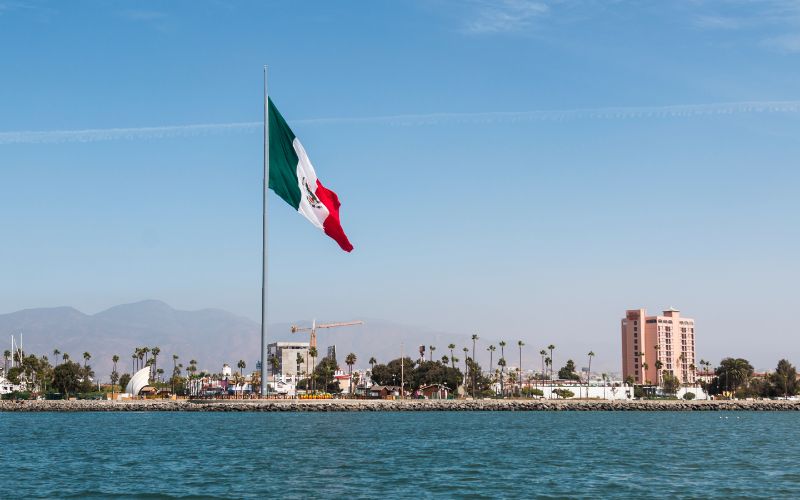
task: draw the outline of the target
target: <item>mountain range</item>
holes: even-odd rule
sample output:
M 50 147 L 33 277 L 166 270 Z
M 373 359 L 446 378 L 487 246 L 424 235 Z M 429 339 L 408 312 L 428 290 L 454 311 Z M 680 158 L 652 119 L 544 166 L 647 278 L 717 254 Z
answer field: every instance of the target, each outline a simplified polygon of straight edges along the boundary
M 54 362 L 54 348 L 69 355 L 70 359 L 82 363 L 84 351 L 92 354 L 89 362 L 102 380 L 112 371 L 112 355 L 117 354 L 121 357 L 117 370 L 122 374 L 132 370 L 132 353 L 137 346 L 158 346 L 161 350 L 157 364 L 170 374 L 173 354 L 180 356 L 178 362 L 188 365 L 190 359 L 198 360 L 198 369 L 211 372 L 220 372 L 223 362 L 235 367 L 239 360 L 244 360 L 249 370 L 255 368 L 259 356 L 260 328 L 259 323 L 220 309 L 204 309 L 192 311 L 176 310 L 158 299 L 115 306 L 93 315 L 86 314 L 72 307 L 34 308 L 0 315 L 0 334 L 10 342 L 10 335 L 21 338 L 24 352 L 47 356 Z M 462 347 L 472 347 L 470 335 L 428 331 L 422 328 L 366 318 L 364 325 L 343 328 L 318 330 L 318 347 L 323 356 L 329 345 L 336 345 L 337 357 L 341 366 L 347 353 L 354 352 L 358 359 L 356 367 L 366 367 L 371 356 L 382 362 L 399 357 L 402 348 L 406 356 L 418 357 L 418 345 L 437 346 L 434 357 L 451 354 L 445 347 L 452 342 L 457 345 L 457 357 L 464 361 Z M 289 323 L 276 323 L 268 327 L 269 341 L 308 340 L 308 333 L 291 334 Z M 485 351 L 488 340 L 480 339 L 478 359 L 489 356 Z M 515 358 L 516 346 L 509 345 L 506 350 L 510 365 Z M 300 326 L 308 326 L 310 321 L 297 321 Z M 335 318 L 339 320 L 349 320 L 353 318 Z M 59 362 L 64 354 L 58 354 Z

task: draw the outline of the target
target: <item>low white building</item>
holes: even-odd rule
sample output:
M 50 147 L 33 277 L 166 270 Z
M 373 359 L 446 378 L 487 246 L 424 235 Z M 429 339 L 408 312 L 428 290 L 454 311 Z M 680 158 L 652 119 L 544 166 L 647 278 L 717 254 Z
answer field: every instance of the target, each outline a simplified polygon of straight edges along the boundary
M 10 394 L 12 392 L 20 390 L 20 386 L 12 383 L 4 377 L 0 376 L 0 395 Z

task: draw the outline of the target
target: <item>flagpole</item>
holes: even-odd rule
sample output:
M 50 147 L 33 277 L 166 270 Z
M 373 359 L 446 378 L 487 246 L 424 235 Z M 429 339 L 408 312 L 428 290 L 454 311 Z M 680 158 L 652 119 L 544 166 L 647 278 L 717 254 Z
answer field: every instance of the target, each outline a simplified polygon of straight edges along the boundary
M 269 177 L 269 134 L 268 111 L 267 70 L 267 65 L 264 65 L 263 71 L 264 127 L 263 150 L 263 207 L 262 220 L 263 224 L 262 235 L 262 292 L 261 315 L 261 396 L 267 396 L 267 338 L 267 306 L 268 266 L 267 252 L 268 248 L 268 201 Z

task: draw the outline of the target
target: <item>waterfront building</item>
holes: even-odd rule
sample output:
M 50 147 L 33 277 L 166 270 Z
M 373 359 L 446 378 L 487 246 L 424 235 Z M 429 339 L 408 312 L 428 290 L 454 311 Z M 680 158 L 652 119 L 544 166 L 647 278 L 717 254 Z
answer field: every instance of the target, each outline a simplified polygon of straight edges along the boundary
M 305 362 L 307 359 L 310 365 L 313 361 L 308 356 L 310 346 L 309 342 L 280 342 L 269 343 L 267 348 L 268 360 L 277 357 L 278 361 L 277 371 L 273 369 L 272 363 L 268 363 L 267 370 L 268 378 L 268 382 L 273 382 L 273 377 L 277 377 L 280 381 L 295 383 L 305 376 L 306 368 Z M 303 362 L 299 366 L 297 362 L 297 354 L 301 355 Z M 314 369 L 309 365 L 309 371 Z
M 670 308 L 661 315 L 647 316 L 645 309 L 627 310 L 625 317 L 621 321 L 622 345 L 622 360 L 623 380 L 632 376 L 636 384 L 660 384 L 664 373 L 669 373 L 677 377 L 682 384 L 695 384 L 695 321 L 690 318 L 682 317 L 679 310 Z

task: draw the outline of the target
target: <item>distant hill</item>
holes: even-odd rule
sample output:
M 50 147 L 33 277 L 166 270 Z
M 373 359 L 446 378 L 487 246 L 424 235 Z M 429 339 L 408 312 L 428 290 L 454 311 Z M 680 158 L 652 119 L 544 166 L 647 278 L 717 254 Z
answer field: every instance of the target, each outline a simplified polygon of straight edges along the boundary
M 223 363 L 234 365 L 242 358 L 250 369 L 255 368 L 260 346 L 260 325 L 252 320 L 218 309 L 205 309 L 194 311 L 177 310 L 162 301 L 148 300 L 140 302 L 116 306 L 93 315 L 88 315 L 70 307 L 28 309 L 0 315 L 0 340 L 22 333 L 23 348 L 27 353 L 46 354 L 53 363 L 53 349 L 69 354 L 71 360 L 83 362 L 82 355 L 87 350 L 92 356 L 90 363 L 100 377 L 104 380 L 112 370 L 112 354 L 120 355 L 119 372 L 131 372 L 131 356 L 136 346 L 157 346 L 161 348 L 158 364 L 169 374 L 174 353 L 185 366 L 190 359 L 197 359 L 200 370 L 219 371 Z M 362 326 L 317 331 L 320 352 L 325 353 L 328 345 L 335 344 L 340 365 L 348 352 L 355 352 L 358 358 L 357 367 L 366 367 L 372 355 L 381 363 L 399 356 L 402 342 L 405 355 L 417 358 L 418 345 L 436 345 L 435 358 L 451 353 L 445 348 L 451 342 L 457 345 L 457 356 L 463 361 L 462 347 L 472 347 L 469 336 L 426 331 L 420 328 L 368 318 Z M 269 340 L 308 340 L 308 334 L 291 334 L 288 323 L 269 325 Z M 481 339 L 478 348 L 478 360 L 488 356 L 485 350 L 488 341 Z M 508 346 L 507 357 L 512 365 L 516 347 Z

